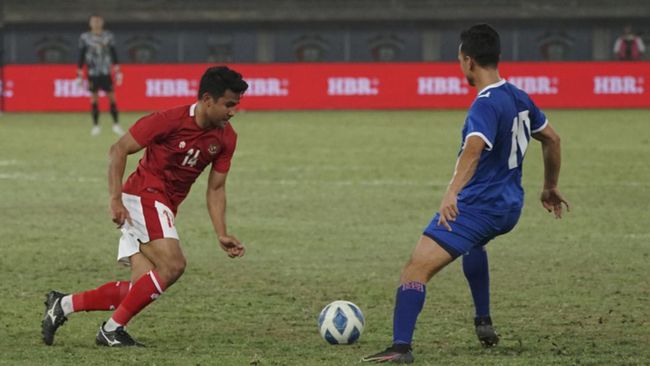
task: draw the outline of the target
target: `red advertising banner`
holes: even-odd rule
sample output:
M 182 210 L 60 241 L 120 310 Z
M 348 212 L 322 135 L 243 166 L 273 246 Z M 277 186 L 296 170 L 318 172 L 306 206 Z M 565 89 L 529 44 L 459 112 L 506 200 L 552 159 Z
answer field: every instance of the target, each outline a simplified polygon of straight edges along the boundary
M 361 63 L 334 63 L 330 64 L 235 64 L 230 66 L 243 74 L 251 87 L 242 100 L 241 108 L 249 110 L 382 109 L 411 109 L 468 108 L 477 91 L 468 85 L 456 63 L 399 63 L 393 64 Z M 650 92 L 644 81 L 650 79 L 650 62 L 561 62 L 557 63 L 501 63 L 500 68 L 502 76 L 530 94 L 539 106 L 549 108 L 650 108 Z M 4 68 L 4 110 L 9 111 L 86 111 L 89 107 L 89 94 L 84 85 L 76 84 L 74 65 L 9 65 Z M 209 64 L 159 64 L 155 65 L 123 65 L 124 81 L 116 90 L 118 105 L 122 111 L 141 111 L 162 109 L 195 101 L 200 77 Z

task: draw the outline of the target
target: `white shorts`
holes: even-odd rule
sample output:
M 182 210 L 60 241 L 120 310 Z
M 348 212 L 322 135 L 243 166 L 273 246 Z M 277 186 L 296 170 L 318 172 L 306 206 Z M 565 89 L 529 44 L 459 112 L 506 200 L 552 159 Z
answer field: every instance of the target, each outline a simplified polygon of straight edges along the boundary
M 126 193 L 122 193 L 122 201 L 131 216 L 132 226 L 126 221 L 120 229 L 122 233 L 119 241 L 118 254 L 117 258 L 118 262 L 126 266 L 130 266 L 130 257 L 140 251 L 140 245 L 145 244 L 153 240 L 164 238 L 170 238 L 179 239 L 174 222 L 174 215 L 172 210 L 162 203 L 152 198 L 144 198 Z

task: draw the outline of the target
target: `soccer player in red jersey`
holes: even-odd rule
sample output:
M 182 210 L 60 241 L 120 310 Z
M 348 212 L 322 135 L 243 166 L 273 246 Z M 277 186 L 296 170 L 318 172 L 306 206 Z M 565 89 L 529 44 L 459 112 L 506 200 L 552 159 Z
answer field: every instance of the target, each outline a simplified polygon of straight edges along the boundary
M 229 121 L 236 113 L 239 102 L 248 85 L 236 71 L 223 67 L 210 67 L 201 78 L 197 103 L 150 114 L 140 119 L 110 149 L 108 178 L 112 218 L 123 233 L 119 241 L 118 261 L 131 267 L 131 281 L 109 282 L 93 290 L 71 294 L 52 291 L 47 294 L 46 308 L 42 323 L 42 334 L 44 343 L 51 346 L 56 331 L 66 320 L 70 313 L 82 311 L 115 310 L 110 318 L 100 327 L 95 343 L 105 346 L 141 346 L 125 330 L 127 323 L 181 277 L 186 267 L 186 260 L 183 254 L 174 222 L 177 208 L 187 195 L 191 186 L 207 165 L 211 164 L 206 198 L 209 214 L 221 248 L 232 258 L 244 256 L 245 248 L 237 238 L 228 233 L 225 220 L 226 198 L 225 185 L 236 143 L 237 136 Z M 145 152 L 137 167 L 124 184 L 122 182 L 128 155 L 138 152 L 144 148 Z

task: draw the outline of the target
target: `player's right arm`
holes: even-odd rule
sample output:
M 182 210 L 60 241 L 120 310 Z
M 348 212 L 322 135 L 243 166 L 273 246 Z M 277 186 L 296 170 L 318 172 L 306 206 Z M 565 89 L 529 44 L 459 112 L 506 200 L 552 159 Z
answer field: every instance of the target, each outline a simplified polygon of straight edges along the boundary
M 568 212 L 570 208 L 568 203 L 561 194 L 558 188 L 558 183 L 561 164 L 561 150 L 560 137 L 549 123 L 544 128 L 539 131 L 532 134 L 532 137 L 541 142 L 542 146 L 543 159 L 544 163 L 544 184 L 541 196 L 541 200 L 543 207 L 554 214 L 556 218 L 562 218 L 563 204 L 566 206 Z
M 479 137 L 474 135 L 467 137 L 462 150 L 457 160 L 455 169 L 451 180 L 444 195 L 439 208 L 439 218 L 438 225 L 444 226 L 448 231 L 452 231 L 449 221 L 455 221 L 459 213 L 457 205 L 457 196 L 466 184 L 471 180 L 475 173 L 483 150 L 487 147 L 486 141 Z
M 79 54 L 77 66 L 77 81 L 80 83 L 83 77 L 83 67 L 85 63 L 85 55 L 87 50 L 87 46 L 84 40 L 82 35 L 79 40 Z
M 119 226 L 123 225 L 126 219 L 131 225 L 131 219 L 129 214 L 122 202 L 122 182 L 125 170 L 126 163 L 128 155 L 135 153 L 143 149 L 143 148 L 134 138 L 130 132 L 129 131 L 110 147 L 109 154 L 108 182 L 110 198 L 110 206 L 113 222 Z
M 478 98 L 471 106 L 466 119 L 464 129 L 467 133 L 463 142 L 462 150 L 456 162 L 456 166 L 450 183 L 447 188 L 439 208 L 439 215 L 438 226 L 443 226 L 449 231 L 453 231 L 448 222 L 455 221 L 460 212 L 457 206 L 457 199 L 458 195 L 474 176 L 481 156 L 483 152 L 492 150 L 496 135 L 497 117 L 496 112 L 487 96 L 486 98 Z
M 110 33 L 109 41 L 109 50 L 111 58 L 111 61 L 113 65 L 113 69 L 115 81 L 118 86 L 122 84 L 123 79 L 123 75 L 120 68 L 119 63 L 117 56 L 117 52 L 115 46 L 115 42 L 112 33 Z

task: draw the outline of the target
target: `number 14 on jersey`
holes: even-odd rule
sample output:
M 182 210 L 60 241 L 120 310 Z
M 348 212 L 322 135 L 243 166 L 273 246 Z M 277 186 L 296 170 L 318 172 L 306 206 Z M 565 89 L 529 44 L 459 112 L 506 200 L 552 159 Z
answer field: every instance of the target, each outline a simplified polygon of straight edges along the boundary
M 201 150 L 192 148 L 188 150 L 186 155 L 182 163 L 180 164 L 183 166 L 189 166 L 193 167 L 197 164 L 199 155 L 200 155 L 200 151 Z

